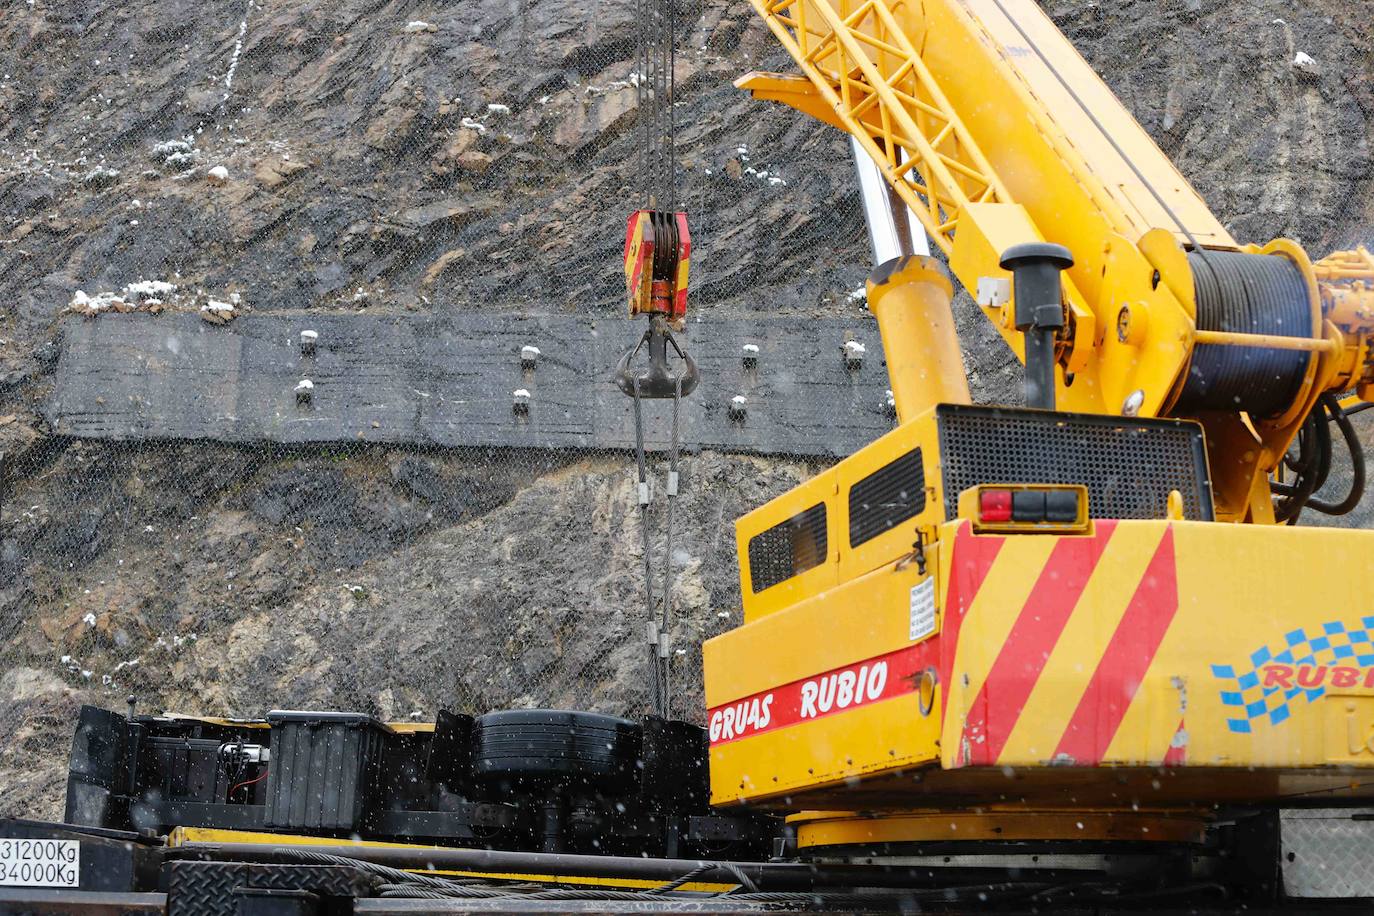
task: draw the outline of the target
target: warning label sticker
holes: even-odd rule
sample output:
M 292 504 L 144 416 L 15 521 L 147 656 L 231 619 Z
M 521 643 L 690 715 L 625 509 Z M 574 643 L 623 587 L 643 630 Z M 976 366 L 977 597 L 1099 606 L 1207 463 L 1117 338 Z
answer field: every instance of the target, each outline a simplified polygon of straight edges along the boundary
M 935 607 L 934 580 L 933 575 L 910 589 L 910 616 L 909 639 L 913 641 L 926 637 L 935 631 L 936 618 Z

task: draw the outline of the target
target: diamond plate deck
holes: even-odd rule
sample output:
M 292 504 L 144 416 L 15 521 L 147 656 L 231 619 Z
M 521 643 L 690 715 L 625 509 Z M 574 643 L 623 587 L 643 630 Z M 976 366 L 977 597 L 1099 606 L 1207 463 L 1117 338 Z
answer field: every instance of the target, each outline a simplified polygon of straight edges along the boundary
M 1374 809 L 1341 809 L 1284 810 L 1280 816 L 1281 867 L 1285 892 L 1291 897 L 1310 898 L 1374 898 Z

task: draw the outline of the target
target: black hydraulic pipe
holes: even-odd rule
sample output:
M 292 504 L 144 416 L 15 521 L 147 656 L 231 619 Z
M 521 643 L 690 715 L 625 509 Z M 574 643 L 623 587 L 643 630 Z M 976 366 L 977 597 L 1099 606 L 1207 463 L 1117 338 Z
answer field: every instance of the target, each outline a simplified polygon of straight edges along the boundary
M 1057 333 L 1064 325 L 1061 272 L 1074 264 L 1071 252 L 1062 245 L 1036 242 L 1012 246 L 1002 253 L 999 265 L 1013 273 L 1014 326 L 1024 334 L 1024 392 L 1026 407 L 1055 410 L 1055 341 Z
M 1362 500 L 1365 491 L 1366 473 L 1364 446 L 1349 419 L 1350 412 L 1344 410 L 1334 395 L 1329 392 L 1322 395 L 1321 402 L 1331 419 L 1337 423 L 1349 452 L 1351 461 L 1351 484 L 1347 496 L 1336 504 L 1309 497 L 1305 505 L 1328 515 L 1344 515 L 1354 510 Z M 1325 419 L 1319 415 L 1318 422 L 1325 427 Z M 1324 478 L 1318 482 L 1316 490 L 1325 482 Z M 1327 470 L 1331 464 L 1328 454 Z
M 1027 407 L 1055 410 L 1056 404 L 1054 377 L 1054 348 L 1055 332 L 1053 328 L 1033 327 L 1025 330 L 1024 341 L 1026 359 L 1023 384 L 1025 402 Z

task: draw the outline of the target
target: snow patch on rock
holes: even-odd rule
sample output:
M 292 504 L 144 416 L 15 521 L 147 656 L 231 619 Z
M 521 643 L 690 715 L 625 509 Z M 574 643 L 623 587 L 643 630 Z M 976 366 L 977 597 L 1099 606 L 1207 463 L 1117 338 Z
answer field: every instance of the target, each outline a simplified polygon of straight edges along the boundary
M 1305 52 L 1298 51 L 1290 64 L 1293 69 L 1302 74 L 1310 76 L 1321 76 L 1321 69 L 1315 59 Z

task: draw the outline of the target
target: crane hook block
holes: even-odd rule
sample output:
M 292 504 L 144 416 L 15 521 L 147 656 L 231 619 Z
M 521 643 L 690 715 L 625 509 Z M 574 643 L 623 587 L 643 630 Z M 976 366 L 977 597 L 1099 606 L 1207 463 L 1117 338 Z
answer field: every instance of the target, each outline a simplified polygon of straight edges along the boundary
M 628 220 L 624 259 L 630 315 L 663 315 L 674 329 L 681 330 L 685 319 L 691 244 L 685 212 L 669 212 L 653 210 L 641 210 L 633 212 Z

